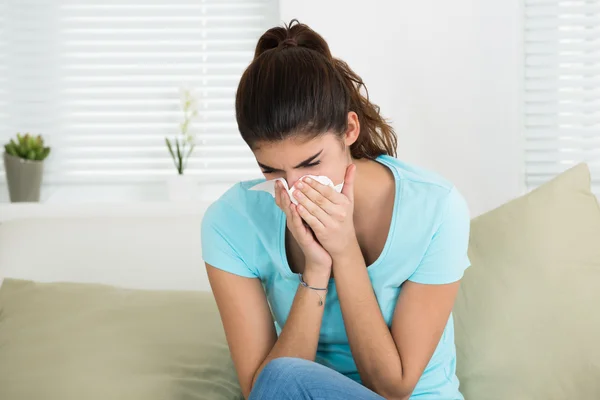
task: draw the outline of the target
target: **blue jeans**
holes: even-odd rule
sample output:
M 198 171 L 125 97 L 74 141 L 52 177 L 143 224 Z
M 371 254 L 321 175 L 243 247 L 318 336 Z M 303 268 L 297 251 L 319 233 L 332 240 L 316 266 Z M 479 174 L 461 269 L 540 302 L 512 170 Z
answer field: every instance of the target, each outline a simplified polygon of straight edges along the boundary
M 294 358 L 277 358 L 268 363 L 261 372 L 250 395 L 248 400 L 350 400 L 354 399 L 361 400 L 380 400 L 384 398 L 351 379 L 333 370 L 315 362 Z

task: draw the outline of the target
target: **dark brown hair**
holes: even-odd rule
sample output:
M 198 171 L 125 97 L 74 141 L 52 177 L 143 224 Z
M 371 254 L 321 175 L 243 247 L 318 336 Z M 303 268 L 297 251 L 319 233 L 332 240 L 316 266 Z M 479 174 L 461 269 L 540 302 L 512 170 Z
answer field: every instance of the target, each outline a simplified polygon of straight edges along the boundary
M 396 156 L 397 139 L 393 129 L 379 113 L 379 107 L 369 101 L 367 89 L 361 78 L 343 61 L 332 57 L 326 40 L 307 26 L 293 19 L 289 25 L 269 29 L 259 39 L 253 60 L 244 73 L 240 81 L 236 95 L 236 118 L 241 135 L 250 148 L 263 141 L 279 141 L 298 134 L 315 137 L 330 131 L 342 135 L 347 129 L 347 116 L 350 111 L 357 113 L 360 124 L 360 135 L 351 148 L 353 158 L 374 158 L 383 154 Z

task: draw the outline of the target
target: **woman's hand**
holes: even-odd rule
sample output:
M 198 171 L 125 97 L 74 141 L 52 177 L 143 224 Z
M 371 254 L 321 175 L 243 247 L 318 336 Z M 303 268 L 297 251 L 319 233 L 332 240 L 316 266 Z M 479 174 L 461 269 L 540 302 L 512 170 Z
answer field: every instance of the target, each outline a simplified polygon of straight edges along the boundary
M 318 241 L 323 247 L 334 259 L 341 255 L 352 246 L 357 245 L 357 240 L 353 222 L 354 196 L 353 192 L 356 166 L 352 163 L 347 169 L 342 192 L 338 193 L 332 188 L 305 177 L 303 181 L 295 184 L 297 190 L 293 193 L 299 203 L 297 210 L 300 216 L 312 229 Z
M 297 206 L 292 203 L 287 191 L 284 189 L 282 183 L 276 181 L 275 196 L 276 204 L 283 210 L 287 218 L 287 226 L 303 252 L 305 259 L 305 275 L 316 275 L 326 281 L 329 279 L 332 267 L 332 259 L 328 252 L 317 242 L 310 228 L 304 224 L 298 212 Z

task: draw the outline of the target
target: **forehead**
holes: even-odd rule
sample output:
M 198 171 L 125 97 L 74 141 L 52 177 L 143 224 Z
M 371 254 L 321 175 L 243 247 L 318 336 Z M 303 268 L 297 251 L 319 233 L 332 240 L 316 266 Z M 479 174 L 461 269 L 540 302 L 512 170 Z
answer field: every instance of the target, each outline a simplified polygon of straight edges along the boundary
M 260 153 L 262 154 L 280 151 L 300 150 L 301 149 L 314 147 L 323 142 L 323 136 L 311 137 L 304 137 L 299 135 L 276 141 L 262 141 L 255 144 L 253 151 L 256 153 Z

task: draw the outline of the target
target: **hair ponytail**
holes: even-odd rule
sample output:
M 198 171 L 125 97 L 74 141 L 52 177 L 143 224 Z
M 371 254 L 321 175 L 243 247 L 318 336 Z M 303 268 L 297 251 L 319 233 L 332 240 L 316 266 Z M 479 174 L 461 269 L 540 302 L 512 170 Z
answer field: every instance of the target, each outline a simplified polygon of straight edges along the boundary
M 394 130 L 379 113 L 379 107 L 369 101 L 368 92 L 361 78 L 343 61 L 332 57 L 327 41 L 307 26 L 293 19 L 288 26 L 271 28 L 261 36 L 256 47 L 254 59 L 241 78 L 236 95 L 236 116 L 241 136 L 252 149 L 260 141 L 275 141 L 299 134 L 315 136 L 331 131 L 341 135 L 347 130 L 347 113 L 351 111 L 357 113 L 360 126 L 360 134 L 357 140 L 350 148 L 353 158 L 374 158 L 383 154 L 396 156 L 397 139 Z
M 350 91 L 350 111 L 354 111 L 358 116 L 360 124 L 360 134 L 357 140 L 351 147 L 351 153 L 354 158 L 374 158 L 382 154 L 396 156 L 397 142 L 397 137 L 392 127 L 380 114 L 380 107 L 370 102 L 366 86 L 362 80 L 344 61 L 333 58 L 334 65 L 343 78 Z M 360 93 L 363 88 L 366 94 Z

